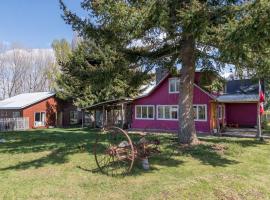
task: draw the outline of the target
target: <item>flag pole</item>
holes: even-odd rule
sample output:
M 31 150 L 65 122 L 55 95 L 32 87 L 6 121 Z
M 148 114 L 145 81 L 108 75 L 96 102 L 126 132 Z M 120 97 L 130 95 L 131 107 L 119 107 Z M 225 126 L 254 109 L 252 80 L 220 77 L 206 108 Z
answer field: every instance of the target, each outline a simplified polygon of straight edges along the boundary
M 260 106 L 261 102 L 260 98 L 261 88 L 261 83 L 259 78 L 259 97 L 257 105 L 257 113 L 258 117 L 257 118 L 257 133 L 256 137 L 259 139 L 261 139 L 262 135 L 261 128 L 261 113 L 260 109 L 261 110 Z
M 258 113 L 257 124 L 257 135 L 256 136 L 259 140 L 261 137 L 261 123 L 260 108 L 260 102 L 258 102 L 257 106 L 258 104 L 257 108 L 258 112 L 256 113 Z

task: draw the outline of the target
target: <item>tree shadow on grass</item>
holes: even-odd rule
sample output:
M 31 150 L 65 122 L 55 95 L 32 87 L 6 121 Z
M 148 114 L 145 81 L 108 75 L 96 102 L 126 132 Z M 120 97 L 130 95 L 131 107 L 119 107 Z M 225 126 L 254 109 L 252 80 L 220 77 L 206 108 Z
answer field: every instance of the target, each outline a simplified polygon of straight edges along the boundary
M 104 136 L 97 131 L 86 129 L 79 129 L 73 128 L 71 129 L 54 129 L 40 130 L 20 132 L 0 133 L 0 138 L 6 139 L 7 143 L 0 143 L 0 153 L 5 153 L 10 154 L 11 157 L 16 154 L 33 153 L 46 153 L 46 155 L 29 161 L 24 161 L 11 166 L 0 168 L 0 170 L 24 170 L 32 167 L 37 168 L 42 167 L 48 164 L 63 164 L 69 161 L 68 156 L 74 154 L 84 152 L 88 152 L 90 156 L 94 159 L 93 152 L 93 148 L 98 134 L 102 141 Z M 157 155 L 150 159 L 150 165 L 154 167 L 149 172 L 156 170 L 159 170 L 154 166 L 162 166 L 175 167 L 181 165 L 185 161 L 182 161 L 180 156 L 190 156 L 201 161 L 204 164 L 208 165 L 225 167 L 232 164 L 237 164 L 237 161 L 229 159 L 215 151 L 212 149 L 211 145 L 203 144 L 185 149 L 180 149 L 172 145 L 167 145 L 171 142 L 167 141 L 165 145 L 167 149 L 172 150 L 173 155 L 167 156 Z M 237 143 L 243 147 L 256 146 L 263 143 L 256 140 L 252 140 L 216 138 L 210 137 L 212 138 L 201 138 L 201 141 L 212 143 Z M 143 173 L 147 173 L 139 167 L 142 164 L 138 164 L 139 168 L 135 166 L 134 175 L 137 175 Z M 167 135 L 158 137 L 164 142 L 169 136 Z M 139 139 L 139 137 L 132 136 L 134 140 Z M 101 151 L 97 153 L 103 153 Z
M 71 129 L 52 129 L 18 132 L 0 133 L 0 138 L 4 138 L 8 141 L 0 144 L 0 153 L 10 154 L 11 158 L 17 154 L 37 153 L 35 159 L 16 163 L 15 165 L 0 168 L 1 171 L 8 170 L 24 170 L 30 168 L 39 168 L 48 165 L 63 164 L 69 162 L 68 156 L 74 154 L 78 153 L 87 152 L 94 160 L 93 150 L 97 135 L 99 136 L 101 141 L 105 140 L 105 135 L 100 133 L 99 131 L 95 131 L 87 129 L 79 129 L 73 128 Z M 168 166 L 177 166 L 183 163 L 177 159 L 172 158 L 163 162 L 161 158 L 153 158 L 150 162 L 154 165 L 156 164 Z M 135 174 L 139 174 L 143 172 L 143 170 L 134 170 Z M 100 154 L 103 153 L 102 148 L 96 153 Z M 98 144 L 102 147 L 102 143 Z M 37 154 L 42 152 L 42 155 Z M 156 170 L 154 167 L 152 170 Z
M 225 157 L 220 153 L 214 150 L 212 146 L 207 144 L 200 144 L 195 146 L 187 148 L 182 148 L 184 149 L 180 150 L 182 155 L 189 156 L 190 156 L 198 160 L 203 164 L 206 165 L 210 165 L 214 167 L 226 167 L 233 164 L 238 164 L 239 162 Z
M 231 150 L 232 146 L 230 145 L 234 145 L 236 144 L 240 150 L 244 148 L 251 147 L 255 147 L 259 145 L 263 145 L 269 143 L 265 141 L 261 141 L 254 139 L 232 138 L 210 137 L 200 137 L 201 144 L 187 148 L 181 148 L 180 151 L 182 155 L 185 155 L 190 156 L 198 160 L 202 163 L 206 165 L 210 165 L 215 167 L 217 166 L 222 167 L 226 167 L 233 164 L 237 164 L 240 162 L 239 161 L 231 159 L 225 156 L 226 152 Z M 217 149 L 220 148 L 222 149 Z
M 162 155 L 158 154 L 154 156 L 149 158 L 150 170 L 144 170 L 141 166 L 140 160 L 138 159 L 135 165 L 133 171 L 128 175 L 133 176 L 139 175 L 145 173 L 151 173 L 160 169 L 158 166 L 175 167 L 182 165 L 185 161 L 181 160 L 184 156 L 188 156 L 200 161 L 204 165 L 210 165 L 216 167 L 225 167 L 239 163 L 237 160 L 231 159 L 227 157 L 222 153 L 215 148 L 214 144 L 218 142 L 217 140 L 209 139 L 204 138 L 204 143 L 194 146 L 184 147 L 177 144 L 173 145 L 168 143 L 163 145 L 163 150 L 166 150 L 166 153 L 169 153 L 169 156 L 163 153 Z M 98 169 L 83 169 L 81 170 L 89 171 L 93 173 L 99 173 Z M 168 136 L 164 136 L 164 138 L 161 136 L 158 137 L 163 139 L 160 140 L 164 141 Z M 136 138 L 131 138 L 136 142 Z M 220 142 L 225 142 L 228 140 L 224 140 Z
M 259 145 L 264 145 L 270 143 L 267 141 L 261 141 L 257 139 L 247 138 L 242 138 L 224 137 L 204 137 L 200 138 L 200 141 L 209 142 L 217 144 L 223 143 L 226 144 L 236 144 L 243 148 L 248 147 L 255 147 Z
M 1 133 L 0 138 L 5 138 L 8 142 L 0 144 L 0 153 L 9 153 L 11 157 L 15 154 L 34 153 L 44 153 L 48 152 L 47 156 L 40 157 L 36 159 L 28 161 L 20 162 L 14 165 L 2 168 L 0 170 L 12 170 L 16 169 L 21 170 L 27 169 L 32 167 L 37 168 L 42 167 L 48 164 L 61 164 L 65 163 L 69 161 L 68 156 L 70 155 L 87 151 L 91 153 L 94 145 L 96 136 L 99 133 L 97 132 L 90 131 L 86 129 L 75 129 L 74 128 L 72 132 L 68 132 L 67 129 L 53 129 L 49 130 L 40 130 L 20 132 Z

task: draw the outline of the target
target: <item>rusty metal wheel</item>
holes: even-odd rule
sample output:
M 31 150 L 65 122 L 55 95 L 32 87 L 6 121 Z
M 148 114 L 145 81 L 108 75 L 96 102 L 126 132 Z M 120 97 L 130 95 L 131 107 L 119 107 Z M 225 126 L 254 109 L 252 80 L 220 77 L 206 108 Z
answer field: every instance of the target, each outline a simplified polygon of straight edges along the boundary
M 125 175 L 129 173 L 132 169 L 134 163 L 135 157 L 135 152 L 133 144 L 131 140 L 126 131 L 123 130 L 117 127 L 110 127 L 105 129 L 102 133 L 97 136 L 94 148 L 94 154 L 96 163 L 100 171 L 105 174 L 114 176 L 117 175 Z

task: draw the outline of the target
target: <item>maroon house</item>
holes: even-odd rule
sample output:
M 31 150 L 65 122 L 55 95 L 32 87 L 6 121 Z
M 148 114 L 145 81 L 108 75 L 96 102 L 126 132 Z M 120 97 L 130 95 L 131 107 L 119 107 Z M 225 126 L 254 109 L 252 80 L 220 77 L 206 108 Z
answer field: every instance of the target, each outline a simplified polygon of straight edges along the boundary
M 226 126 L 233 127 L 250 127 L 254 128 L 257 124 L 258 108 L 259 99 L 258 90 L 258 84 L 254 84 L 251 80 L 236 80 L 228 81 L 226 84 L 225 94 L 219 96 L 211 94 L 203 89 L 198 85 L 200 77 L 200 72 L 196 72 L 194 86 L 194 95 L 193 100 L 195 125 L 197 132 L 209 133 L 213 133 Z M 178 85 L 179 79 L 168 74 L 147 94 L 136 98 L 132 103 L 132 113 L 131 128 L 137 130 L 166 130 L 175 131 L 179 129 L 178 120 L 178 109 L 179 89 Z

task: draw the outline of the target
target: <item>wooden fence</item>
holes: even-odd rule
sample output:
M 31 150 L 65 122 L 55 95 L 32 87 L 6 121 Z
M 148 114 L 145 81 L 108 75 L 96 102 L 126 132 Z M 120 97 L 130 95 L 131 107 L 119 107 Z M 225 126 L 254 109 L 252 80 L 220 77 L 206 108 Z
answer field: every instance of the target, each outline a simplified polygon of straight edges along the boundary
M 3 118 L 1 119 L 0 120 L 0 131 L 18 131 L 25 130 L 29 129 L 29 118 Z

